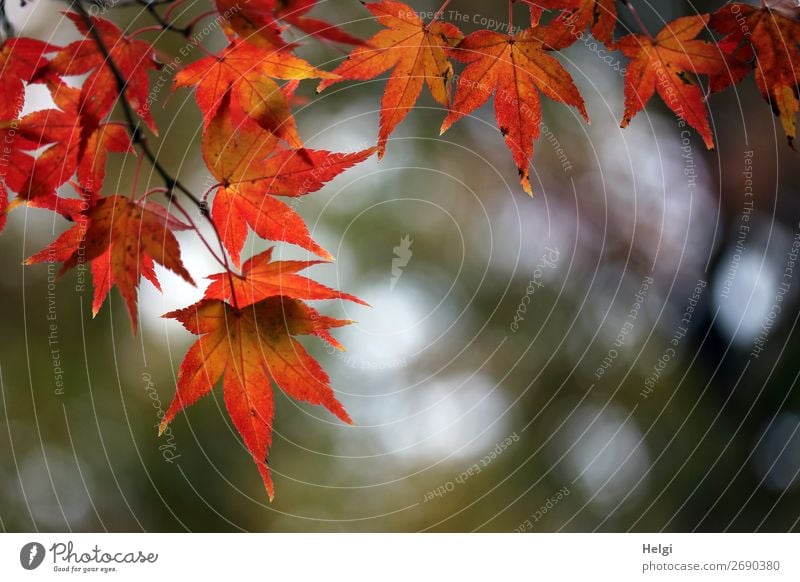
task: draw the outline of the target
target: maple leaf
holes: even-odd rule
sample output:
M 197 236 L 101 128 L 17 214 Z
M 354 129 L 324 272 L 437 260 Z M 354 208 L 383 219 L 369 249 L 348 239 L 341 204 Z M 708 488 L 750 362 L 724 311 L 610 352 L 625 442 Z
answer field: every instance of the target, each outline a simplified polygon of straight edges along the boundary
M 164 316 L 180 321 L 189 332 L 202 336 L 189 350 L 180 367 L 176 394 L 160 425 L 160 435 L 180 411 L 193 404 L 211 391 L 219 379 L 223 377 L 223 392 L 225 404 L 232 420 L 257 465 L 270 499 L 274 498 L 274 488 L 266 458 L 271 442 L 274 408 L 271 381 L 288 395 L 298 400 L 323 406 L 344 422 L 351 424 L 351 419 L 333 393 L 328 375 L 293 336 L 314 335 L 327 340 L 330 336 L 329 329 L 343 326 L 352 322 L 325 317 L 301 301 L 285 297 L 271 297 L 243 309 L 235 309 L 223 301 L 205 300 L 185 309 L 169 313 Z
M 91 16 L 91 30 L 77 13 L 67 11 L 66 15 L 86 38 L 67 45 L 52 60 L 47 69 L 63 76 L 71 76 L 89 74 L 82 86 L 80 109 L 91 113 L 94 118 L 101 119 L 111 112 L 119 96 L 119 85 L 107 58 L 99 48 L 92 31 L 98 35 L 108 53 L 110 59 L 125 83 L 125 97 L 132 108 L 155 134 L 157 129 L 149 109 L 147 98 L 149 89 L 148 71 L 159 68 L 154 49 L 149 43 L 126 36 L 115 24 L 105 19 Z
M 121 123 L 101 123 L 89 112 L 82 110 L 81 91 L 57 81 L 49 84 L 54 101 L 61 109 L 39 110 L 24 117 L 17 125 L 17 132 L 23 140 L 17 147 L 31 151 L 49 145 L 29 166 L 24 184 L 19 189 L 20 195 L 33 205 L 58 211 L 61 203 L 68 212 L 69 204 L 56 196 L 56 190 L 70 179 L 75 173 L 82 188 L 94 192 L 100 192 L 105 176 L 105 166 L 108 152 L 129 153 L 133 151 L 127 128 Z
M 276 17 L 312 36 L 335 42 L 354 45 L 365 45 L 364 41 L 325 21 L 305 16 L 317 5 L 317 0 L 277 0 L 275 12 Z
M 47 61 L 44 55 L 59 50 L 59 48 L 38 40 L 27 38 L 9 38 L 3 42 L 0 48 L 0 92 L 3 98 L 0 102 L 0 119 L 6 120 L 16 118 L 22 109 L 24 102 L 24 90 L 25 84 L 31 81 L 37 72 Z
M 348 168 L 370 157 L 375 152 L 374 148 L 343 154 L 312 150 L 289 150 L 276 148 L 276 138 L 239 112 L 233 104 L 226 102 L 209 125 L 203 136 L 203 152 L 208 168 L 220 184 L 213 201 L 212 217 L 235 264 L 239 265 L 239 256 L 250 226 L 261 238 L 296 244 L 326 259 L 332 258 L 328 252 L 313 241 L 301 217 L 289 206 L 273 196 L 300 196 L 319 190 L 323 185 Z
M 137 326 L 137 288 L 142 275 L 160 290 L 160 286 L 154 270 L 154 261 L 173 271 L 189 283 L 195 284 L 182 263 L 179 245 L 171 229 L 181 223 L 167 214 L 163 208 L 153 203 L 140 203 L 125 196 L 115 195 L 104 198 L 92 197 L 90 193 L 86 204 L 90 207 L 77 219 L 75 225 L 60 235 L 53 243 L 27 260 L 26 264 L 46 262 L 63 262 L 59 276 L 80 264 L 90 260 L 94 287 L 93 315 L 97 314 L 112 286 L 117 286 L 128 308 L 135 334 Z
M 760 8 L 741 3 L 730 3 L 719 9 L 712 17 L 710 25 L 716 32 L 726 35 L 725 40 L 734 46 L 749 45 L 755 55 L 755 62 L 743 64 L 746 70 L 754 66 L 756 84 L 765 100 L 769 103 L 780 120 L 792 148 L 797 134 L 797 114 L 800 108 L 798 77 L 796 67 L 800 60 L 800 9 L 795 5 L 793 9 L 786 3 L 773 3 L 778 10 L 767 6 Z M 740 80 L 742 75 L 734 74 L 718 83 L 715 90 Z
M 454 25 L 438 21 L 432 22 L 426 25 L 413 9 L 403 3 L 389 0 L 365 5 L 380 24 L 386 27 L 367 41 L 368 46 L 355 49 L 334 72 L 344 80 L 369 80 L 391 69 L 392 73 L 387 83 L 381 105 L 378 147 L 379 158 L 384 155 L 388 138 L 413 107 L 426 83 L 434 99 L 443 106 L 448 106 L 450 101 L 450 88 L 453 77 L 453 67 L 448 59 L 446 49 L 456 45 L 464 36 Z M 338 80 L 323 80 L 317 90 L 322 91 Z
M 33 151 L 39 147 L 36 142 L 27 139 L 19 133 L 20 122 L 16 119 L 0 121 L 0 141 L 3 145 L 4 153 L 4 158 L 0 166 L 2 173 L 2 179 L 0 183 L 17 193 L 22 192 L 29 177 L 34 163 L 33 157 L 26 152 Z
M 277 7 L 276 0 L 249 0 L 243 3 L 239 0 L 215 0 L 217 10 L 223 19 L 225 32 L 230 39 L 234 39 L 237 34 L 245 41 L 255 46 L 266 49 L 285 49 L 293 47 L 282 39 L 283 29 L 276 20 L 274 13 Z
M 7 215 L 9 204 L 8 195 L 5 184 L 0 180 L 0 232 L 2 232 L 6 224 L 7 220 Z
M 368 305 L 357 297 L 330 288 L 296 273 L 315 265 L 326 263 L 326 261 L 272 261 L 273 247 L 269 249 L 251 258 L 242 265 L 242 276 L 231 277 L 226 273 L 209 276 L 211 283 L 205 293 L 205 298 L 225 301 L 231 304 L 237 304 L 242 308 L 270 297 L 282 295 L 296 299 L 311 300 L 342 299 L 364 305 Z M 237 298 L 233 302 L 233 293 Z
M 206 57 L 188 66 L 175 76 L 174 87 L 196 87 L 196 100 L 203 114 L 206 125 L 214 117 L 226 94 L 230 93 L 241 108 L 261 126 L 296 148 L 303 147 L 285 94 L 273 79 L 301 80 L 311 78 L 331 78 L 335 76 L 320 70 L 286 50 L 266 50 L 236 39 L 217 56 Z
M 576 107 L 585 119 L 589 121 L 584 102 L 570 75 L 556 59 L 546 53 L 536 29 L 529 28 L 514 36 L 510 36 L 487 30 L 478 31 L 466 37 L 453 53 L 456 58 L 468 64 L 459 79 L 452 107 L 441 128 L 442 134 L 457 121 L 485 103 L 495 93 L 495 112 L 499 127 L 512 154 L 520 175 L 521 184 L 527 193 L 532 194 L 529 165 L 533 154 L 533 142 L 538 138 L 542 119 L 539 92 L 556 101 Z
M 571 3 L 574 7 L 565 10 L 542 30 L 542 38 L 546 46 L 552 50 L 558 50 L 568 47 L 581 38 L 587 28 L 591 30 L 592 35 L 598 40 L 609 45 L 613 45 L 613 34 L 617 21 L 617 13 L 616 0 L 580 0 Z
M 714 143 L 703 91 L 694 77 L 698 74 L 718 74 L 725 68 L 725 61 L 718 46 L 695 38 L 708 26 L 709 14 L 677 18 L 662 29 L 654 39 L 638 34 L 628 35 L 619 40 L 616 46 L 624 55 L 632 59 L 627 68 L 625 80 L 625 112 L 621 127 L 626 127 L 635 114 L 642 109 L 656 91 L 672 111 L 700 133 L 708 149 L 713 149 Z

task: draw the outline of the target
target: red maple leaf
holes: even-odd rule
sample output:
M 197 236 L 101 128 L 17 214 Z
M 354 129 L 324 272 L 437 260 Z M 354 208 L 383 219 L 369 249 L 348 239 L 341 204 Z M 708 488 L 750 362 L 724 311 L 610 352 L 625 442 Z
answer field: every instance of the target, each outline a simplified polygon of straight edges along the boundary
M 24 92 L 25 84 L 31 81 L 39 69 L 47 63 L 45 54 L 59 50 L 59 48 L 38 40 L 27 38 L 8 38 L 0 47 L 0 92 L 2 96 L 0 103 L 0 119 L 7 120 L 16 118 L 24 106 Z
M 181 224 L 155 203 L 134 201 L 125 196 L 117 195 L 101 198 L 94 197 L 89 193 L 84 193 L 89 208 L 75 218 L 76 224 L 62 234 L 46 248 L 28 259 L 25 264 L 48 262 L 63 262 L 59 276 L 82 263 L 91 262 L 94 292 L 93 303 L 93 315 L 97 314 L 112 286 L 117 286 L 128 308 L 135 334 L 137 326 L 137 288 L 142 275 L 160 290 L 160 286 L 154 270 L 154 261 L 171 270 L 190 283 L 195 284 L 183 265 L 178 242 L 171 230 Z
M 302 219 L 293 209 L 274 196 L 298 197 L 319 190 L 323 185 L 345 170 L 371 156 L 375 148 L 344 154 L 313 150 L 289 150 L 276 148 L 276 139 L 240 112 L 233 104 L 226 101 L 208 127 L 203 137 L 203 151 L 207 166 L 220 184 L 213 201 L 212 218 L 221 234 L 223 242 L 237 265 L 250 226 L 262 238 L 296 244 L 326 259 L 332 258 L 330 254 L 312 240 Z
M 533 142 L 538 138 L 542 119 L 539 91 L 554 100 L 576 107 L 587 121 L 589 120 L 583 99 L 569 74 L 560 63 L 546 52 L 535 28 L 530 28 L 512 36 L 486 30 L 480 30 L 466 37 L 452 54 L 468 65 L 459 78 L 451 110 L 441 128 L 442 134 L 459 120 L 487 102 L 493 94 L 498 125 L 517 166 L 521 183 L 525 191 L 532 195 L 529 166 L 533 153 Z
M 708 14 L 678 18 L 667 25 L 654 39 L 634 34 L 623 37 L 616 45 L 624 55 L 632 59 L 627 68 L 625 80 L 625 113 L 621 126 L 626 127 L 635 114 L 643 109 L 648 100 L 657 92 L 672 111 L 700 133 L 709 149 L 713 149 L 714 145 L 704 93 L 696 79 L 697 74 L 717 75 L 724 70 L 725 62 L 719 47 L 712 43 L 696 38 L 705 29 L 709 19 Z
M 69 203 L 56 196 L 56 190 L 76 174 L 82 189 L 97 193 L 101 189 L 105 175 L 107 152 L 127 153 L 132 151 L 130 138 L 126 126 L 118 123 L 101 123 L 89 112 L 82 110 L 81 91 L 57 81 L 50 81 L 49 85 L 55 102 L 60 108 L 36 111 L 23 118 L 17 125 L 17 132 L 23 140 L 17 147 L 31 151 L 49 145 L 32 163 L 24 183 L 19 190 L 20 196 L 35 206 L 66 212 L 70 211 Z
M 0 233 L 4 228 L 7 221 L 7 215 L 9 203 L 8 199 L 8 195 L 5 184 L 0 180 Z
M 224 98 L 229 92 L 238 105 L 261 126 L 296 148 L 303 147 L 285 94 L 273 79 L 301 80 L 311 78 L 330 78 L 335 76 L 315 68 L 306 61 L 295 56 L 289 50 L 267 50 L 239 40 L 233 42 L 216 57 L 206 57 L 188 66 L 177 74 L 174 83 L 175 87 L 196 87 L 195 97 L 207 124 L 213 119 Z
M 795 4 L 791 8 L 788 2 L 774 2 L 775 8 L 768 6 L 760 8 L 737 2 L 724 5 L 713 15 L 710 25 L 717 32 L 726 35 L 725 39 L 738 66 L 734 65 L 732 74 L 717 76 L 713 89 L 718 90 L 741 79 L 747 70 L 754 68 L 756 84 L 762 95 L 779 118 L 792 148 L 797 134 L 797 114 L 800 109 L 800 84 L 798 80 L 797 66 L 800 61 L 800 11 Z M 747 47 L 743 54 L 739 52 L 742 47 Z M 753 53 L 756 59 L 748 58 Z
M 331 390 L 329 376 L 294 337 L 300 335 L 315 335 L 338 347 L 328 330 L 351 323 L 324 316 L 301 301 L 284 296 L 269 297 L 244 309 L 236 309 L 226 302 L 215 300 L 204 300 L 188 308 L 172 312 L 164 316 L 180 321 L 189 332 L 202 336 L 189 350 L 180 367 L 176 394 L 160 425 L 160 435 L 181 410 L 191 405 L 210 392 L 218 381 L 223 377 L 223 392 L 226 408 L 259 470 L 270 499 L 274 498 L 274 487 L 266 460 L 271 441 L 274 410 L 271 382 L 295 399 L 323 406 L 348 425 L 352 421 Z
M 384 155 L 388 137 L 413 108 L 426 82 L 435 100 L 444 106 L 449 106 L 451 82 L 454 76 L 452 66 L 445 51 L 459 42 L 463 35 L 454 25 L 438 21 L 425 24 L 413 9 L 400 2 L 386 0 L 381 2 L 366 4 L 366 8 L 374 15 L 378 23 L 386 27 L 367 41 L 368 46 L 356 48 L 334 72 L 344 80 L 369 80 L 392 69 L 381 103 L 380 126 L 378 145 L 379 158 Z M 322 91 L 339 80 L 333 79 L 321 81 L 318 91 Z
M 296 273 L 315 265 L 326 263 L 326 261 L 272 261 L 273 247 L 269 249 L 251 258 L 242 265 L 242 275 L 232 277 L 224 273 L 210 276 L 211 283 L 205 293 L 205 298 L 225 301 L 231 304 L 237 304 L 241 308 L 274 296 L 284 295 L 303 300 L 315 300 L 338 299 L 351 301 L 364 305 L 368 305 L 357 297 L 330 288 Z M 232 301 L 234 293 L 237 301 Z
M 617 13 L 616 0 L 573 0 L 568 3 L 574 5 L 564 10 L 551 22 L 543 28 L 541 35 L 546 47 L 552 50 L 560 50 L 571 45 L 582 38 L 586 30 L 590 29 L 593 36 L 598 40 L 609 45 L 613 44 L 613 34 L 617 21 Z
M 148 71 L 159 68 L 154 49 L 149 43 L 126 36 L 113 22 L 97 17 L 91 17 L 92 28 L 87 27 L 81 16 L 73 12 L 65 14 L 86 37 L 68 45 L 55 56 L 48 67 L 49 71 L 62 76 L 71 76 L 89 74 L 82 86 L 79 109 L 91 114 L 95 119 L 102 119 L 112 110 L 119 96 L 119 84 L 108 62 L 110 58 L 125 84 L 125 97 L 132 108 L 155 134 L 157 129 L 151 114 L 147 100 L 149 89 Z M 99 37 L 108 54 L 108 59 L 98 45 L 95 34 Z
M 277 6 L 275 0 L 249 0 L 243 3 L 239 0 L 214 0 L 218 11 L 223 19 L 225 32 L 232 41 L 237 35 L 250 44 L 265 49 L 287 49 L 295 46 L 285 42 L 282 37 L 283 28 L 277 21 L 274 14 Z

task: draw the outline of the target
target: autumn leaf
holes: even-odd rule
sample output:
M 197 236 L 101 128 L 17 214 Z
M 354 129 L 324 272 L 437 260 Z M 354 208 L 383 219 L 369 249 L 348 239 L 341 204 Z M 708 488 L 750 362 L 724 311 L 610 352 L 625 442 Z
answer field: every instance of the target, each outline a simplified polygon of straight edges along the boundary
M 775 9 L 768 7 L 758 8 L 742 3 L 730 3 L 719 9 L 712 17 L 710 25 L 716 32 L 726 35 L 725 40 L 735 46 L 748 45 L 755 54 L 755 62 L 746 64 L 747 68 L 754 67 L 756 84 L 762 94 L 780 120 L 792 148 L 797 134 L 797 114 L 800 108 L 797 66 L 800 61 L 800 11 L 796 6 L 792 9 L 785 3 L 775 3 Z M 742 75 L 733 75 L 714 88 L 723 88 L 728 84 L 737 82 Z
M 297 197 L 319 190 L 323 185 L 345 170 L 371 156 L 375 148 L 344 154 L 313 150 L 289 150 L 276 148 L 276 138 L 239 112 L 234 104 L 226 102 L 209 125 L 203 137 L 203 151 L 207 166 L 220 185 L 213 200 L 212 218 L 221 234 L 223 243 L 237 265 L 250 226 L 263 239 L 288 242 L 302 247 L 325 259 L 332 259 L 331 255 L 312 239 L 302 219 L 290 206 L 279 200 L 275 196 Z
M 365 5 L 385 28 L 367 41 L 368 46 L 355 49 L 334 72 L 345 80 L 369 80 L 392 69 L 381 103 L 380 126 L 378 145 L 379 158 L 384 155 L 388 137 L 413 108 L 426 82 L 436 102 L 448 107 L 450 99 L 450 87 L 454 74 L 446 50 L 459 42 L 463 35 L 455 26 L 439 21 L 432 22 L 426 25 L 413 9 L 403 3 L 394 1 L 384 1 Z M 323 90 L 339 80 L 323 80 L 317 91 Z
M 678 18 L 669 24 L 653 39 L 637 34 L 628 35 L 618 41 L 617 48 L 626 56 L 632 59 L 627 68 L 625 80 L 625 112 L 621 126 L 626 127 L 634 116 L 643 108 L 656 91 L 669 108 L 678 116 L 699 132 L 708 148 L 713 150 L 714 144 L 703 91 L 696 79 L 697 74 L 718 74 L 725 68 L 725 62 L 719 47 L 707 41 L 697 40 L 697 36 L 706 28 L 709 18 L 708 14 Z
M 190 275 L 183 266 L 178 242 L 169 227 L 179 224 L 172 216 L 168 218 L 163 208 L 153 203 L 141 203 L 119 194 L 104 198 L 92 198 L 88 201 L 89 209 L 81 216 L 76 218 L 76 224 L 61 235 L 46 248 L 28 259 L 25 264 L 48 262 L 63 262 L 59 276 L 80 264 L 90 261 L 94 286 L 93 315 L 97 314 L 112 286 L 117 286 L 127 306 L 135 334 L 137 325 L 137 289 L 140 277 L 144 276 L 160 291 L 160 286 L 154 270 L 154 261 L 171 270 L 188 282 L 194 284 Z
M 317 4 L 317 0 L 276 0 L 275 16 L 290 25 L 314 37 L 335 42 L 353 45 L 365 45 L 364 41 L 325 21 L 306 16 Z
M 286 297 L 271 297 L 243 309 L 236 309 L 223 301 L 204 300 L 188 308 L 164 315 L 180 321 L 189 332 L 202 336 L 189 350 L 180 367 L 176 394 L 160 425 L 160 435 L 180 411 L 193 404 L 211 391 L 219 379 L 223 377 L 223 394 L 226 407 L 234 424 L 257 465 L 270 499 L 274 498 L 274 488 L 266 458 L 270 446 L 273 427 L 274 406 L 271 382 L 295 399 L 324 407 L 348 425 L 352 421 L 331 390 L 329 376 L 294 337 L 300 335 L 316 335 L 326 340 L 331 337 L 328 330 L 351 323 L 324 316 L 300 301 Z
M 18 193 L 23 191 L 30 175 L 34 162 L 33 157 L 28 152 L 38 149 L 37 142 L 29 140 L 20 134 L 19 128 L 20 122 L 16 119 L 0 121 L 0 143 L 2 143 L 6 159 L 2 165 L 3 174 L 1 182 L 11 190 Z
M 522 186 L 527 193 L 532 194 L 529 165 L 533 154 L 533 142 L 538 138 L 542 119 L 539 92 L 554 100 L 576 107 L 585 119 L 589 120 L 583 100 L 570 75 L 556 59 L 546 53 L 536 29 L 530 28 L 514 36 L 510 36 L 487 30 L 478 31 L 466 37 L 453 54 L 468 65 L 458 80 L 457 89 L 451 110 L 440 130 L 445 132 L 457 121 L 487 102 L 493 94 L 498 125 L 517 166 Z
M 72 76 L 89 74 L 82 86 L 79 109 L 88 112 L 96 119 L 101 119 L 111 112 L 119 96 L 119 84 L 103 52 L 98 45 L 91 30 L 77 13 L 67 11 L 66 15 L 86 37 L 68 45 L 53 58 L 48 69 L 62 76 Z M 102 41 L 108 55 L 125 83 L 125 97 L 132 108 L 153 132 L 158 132 L 150 111 L 147 99 L 149 91 L 148 71 L 159 68 L 153 47 L 149 43 L 126 36 L 113 22 L 97 17 L 90 17 L 94 31 Z
M 4 120 L 15 119 L 23 109 L 25 84 L 30 82 L 39 69 L 46 64 L 47 60 L 44 55 L 58 50 L 60 48 L 38 40 L 27 38 L 10 38 L 5 40 L 0 48 L 0 91 L 2 95 L 0 102 L 0 119 Z
M 539 25 L 541 18 L 545 11 L 557 11 L 571 10 L 577 8 L 579 4 L 582 0 L 518 0 L 522 3 L 528 6 L 530 14 L 531 27 L 535 27 Z
M 7 215 L 9 203 L 7 190 L 4 183 L 0 180 L 0 232 L 2 232 L 6 224 L 7 220 Z
M 325 261 L 272 261 L 273 247 L 243 263 L 241 276 L 231 277 L 226 273 L 209 276 L 211 283 L 205 293 L 205 299 L 215 299 L 238 304 L 240 308 L 256 303 L 268 298 L 281 295 L 301 300 L 317 300 L 338 299 L 351 301 L 363 305 L 368 305 L 356 297 L 330 288 L 296 273 L 312 266 L 325 263 Z M 231 289 L 236 295 L 236 302 L 233 301 Z
M 303 144 L 297 132 L 296 125 L 284 92 L 273 79 L 299 80 L 311 78 L 334 78 L 335 76 L 315 68 L 306 61 L 295 56 L 289 51 L 266 50 L 239 40 L 233 42 L 216 57 L 204 57 L 176 74 L 174 87 L 196 87 L 196 99 L 207 125 L 212 120 L 228 91 L 241 108 L 263 128 L 273 133 L 295 148 L 302 148 Z
M 109 152 L 132 153 L 131 141 L 126 127 L 119 123 L 101 123 L 88 112 L 81 110 L 81 91 L 60 82 L 50 82 L 49 86 L 55 102 L 60 108 L 41 110 L 31 113 L 18 122 L 16 130 L 19 137 L 23 140 L 17 147 L 33 151 L 48 145 L 29 167 L 24 183 L 19 189 L 20 196 L 35 206 L 59 211 L 58 204 L 65 204 L 64 199 L 56 197 L 56 190 L 76 174 L 82 188 L 94 192 L 99 192 L 104 181 L 106 160 Z
M 288 49 L 294 46 L 285 42 L 282 37 L 283 29 L 276 20 L 274 13 L 277 7 L 276 0 L 249 0 L 245 2 L 238 0 L 215 0 L 216 9 L 222 17 L 226 34 L 232 40 L 238 36 L 248 43 L 263 49 Z
M 565 10 L 544 28 L 541 34 L 546 47 L 553 50 L 559 50 L 567 47 L 581 39 L 586 30 L 590 29 L 593 36 L 598 40 L 608 45 L 613 45 L 613 34 L 617 21 L 617 11 L 616 0 L 578 0 L 574 8 Z

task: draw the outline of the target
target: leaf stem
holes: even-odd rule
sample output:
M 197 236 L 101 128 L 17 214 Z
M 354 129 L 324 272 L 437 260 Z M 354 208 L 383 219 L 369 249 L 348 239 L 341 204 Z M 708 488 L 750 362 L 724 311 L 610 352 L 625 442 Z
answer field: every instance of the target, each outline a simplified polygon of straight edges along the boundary
M 159 161 L 147 143 L 146 137 L 140 127 L 141 123 L 137 121 L 130 105 L 125 96 L 127 82 L 112 59 L 110 53 L 98 31 L 94 28 L 94 23 L 87 11 L 80 1 L 72 1 L 72 5 L 86 26 L 88 31 L 104 58 L 106 65 L 112 73 L 118 87 L 120 105 L 124 116 L 128 125 L 132 143 L 140 148 L 167 187 L 170 198 L 175 190 L 179 190 L 191 200 L 204 214 L 208 214 L 208 210 L 194 194 L 181 182 L 170 174 Z
M 166 18 L 160 15 L 156 8 L 156 4 L 149 0 L 137 0 L 138 3 L 145 8 L 152 17 L 164 31 L 172 31 L 186 38 L 187 38 L 192 34 L 193 23 L 183 27 L 178 26 Z
M 621 0 L 630 11 L 637 25 L 640 29 L 642 33 L 646 35 L 650 40 L 654 40 L 654 38 L 648 29 L 637 10 L 630 0 Z
M 125 96 L 127 83 L 111 56 L 107 46 L 94 26 L 94 22 L 80 0 L 71 0 L 70 4 L 76 11 L 85 25 L 89 34 L 104 58 L 105 64 L 112 73 L 118 87 L 120 105 L 128 125 L 132 143 L 139 147 L 154 169 L 158 173 L 165 185 L 164 192 L 169 201 L 175 205 L 185 216 L 189 216 L 174 196 L 175 189 L 181 192 L 199 209 L 202 216 L 207 219 L 215 234 L 222 252 L 222 263 L 228 275 L 233 289 L 233 276 L 219 231 L 210 216 L 208 206 L 199 199 L 181 182 L 170 174 L 150 148 L 131 107 Z M 232 293 L 234 306 L 238 311 L 238 304 L 234 293 Z M 210 247 L 195 226 L 196 231 L 207 247 Z
M 213 257 L 226 271 L 230 275 L 232 275 L 230 267 L 225 253 L 223 248 L 222 259 L 211 246 L 187 210 L 181 205 L 179 201 L 173 199 L 170 201 L 186 220 Z M 159 190 L 155 190 L 152 192 L 156 192 Z
M 445 0 L 445 1 L 438 11 L 434 15 L 429 24 L 432 24 L 440 20 L 448 6 L 451 4 L 452 0 Z
M 177 9 L 180 6 L 185 3 L 185 0 L 167 0 L 159 3 L 166 3 L 171 4 L 167 8 L 164 13 L 164 19 L 170 19 L 173 11 Z M 150 1 L 154 4 L 155 2 Z
M 138 156 L 131 190 L 130 197 L 133 200 L 138 190 L 138 186 L 142 167 L 144 159 L 144 156 Z

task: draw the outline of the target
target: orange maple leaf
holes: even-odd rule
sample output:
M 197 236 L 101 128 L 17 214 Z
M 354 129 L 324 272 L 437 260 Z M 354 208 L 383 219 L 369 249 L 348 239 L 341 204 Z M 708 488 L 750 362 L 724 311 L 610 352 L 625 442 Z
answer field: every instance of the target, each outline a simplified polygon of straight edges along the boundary
M 634 116 L 643 108 L 656 91 L 672 111 L 700 133 L 709 149 L 715 148 L 704 93 L 696 78 L 697 74 L 718 75 L 725 67 L 725 61 L 719 46 L 696 38 L 705 29 L 709 20 L 709 14 L 677 18 L 662 29 L 654 39 L 638 34 L 627 35 L 618 41 L 616 46 L 624 55 L 632 59 L 627 68 L 625 80 L 625 113 L 620 127 L 626 127 Z
M 222 18 L 224 31 L 230 39 L 235 39 L 237 35 L 250 44 L 265 49 L 286 49 L 294 46 L 285 42 L 282 37 L 283 29 L 275 19 L 276 0 L 249 0 L 245 2 L 238 0 L 214 0 L 218 11 Z
M 495 93 L 495 111 L 498 125 L 512 154 L 520 175 L 521 184 L 527 193 L 532 194 L 529 165 L 533 154 L 533 142 L 538 138 L 542 119 L 539 92 L 556 101 L 576 107 L 585 119 L 589 121 L 584 102 L 570 75 L 556 59 L 546 53 L 537 29 L 529 28 L 514 36 L 510 36 L 487 30 L 480 30 L 466 37 L 453 53 L 455 57 L 469 64 L 459 78 L 451 110 L 441 128 L 442 133 L 448 130 L 453 124 L 485 103 Z
M 174 87 L 197 87 L 195 97 L 207 124 L 213 119 L 225 96 L 229 92 L 242 109 L 261 126 L 296 148 L 302 148 L 303 144 L 297 132 L 296 125 L 285 95 L 273 78 L 296 80 L 312 78 L 332 78 L 336 76 L 320 70 L 286 50 L 263 49 L 236 39 L 217 56 L 206 57 L 188 66 L 175 76 Z
M 59 276 L 80 264 L 91 261 L 94 292 L 93 301 L 93 315 L 97 314 L 112 286 L 117 286 L 128 308 L 135 334 L 137 326 L 137 288 L 142 275 L 160 290 L 154 267 L 154 261 L 173 271 L 192 285 L 193 280 L 181 261 L 180 248 L 171 228 L 184 228 L 160 206 L 153 203 L 141 203 L 119 194 L 100 199 L 92 198 L 86 202 L 90 208 L 76 219 L 76 224 L 62 234 L 50 245 L 27 260 L 26 264 L 46 262 L 63 262 Z
M 312 150 L 289 150 L 276 148 L 276 138 L 242 114 L 232 103 L 226 102 L 209 125 L 203 136 L 203 152 L 208 168 L 220 184 L 213 201 L 212 218 L 221 234 L 223 242 L 237 265 L 250 226 L 261 238 L 292 243 L 302 247 L 326 259 L 333 257 L 312 239 L 302 219 L 290 206 L 279 200 L 275 196 L 297 197 L 319 190 L 323 185 L 348 168 L 370 157 L 374 152 L 374 148 L 343 154 Z
M 338 299 L 351 301 L 364 305 L 368 305 L 357 297 L 330 288 L 296 273 L 315 265 L 326 263 L 326 261 L 272 261 L 273 247 L 251 258 L 242 265 L 242 275 L 232 277 L 225 273 L 210 276 L 211 283 L 205 293 L 205 299 L 215 299 L 225 301 L 231 304 L 237 304 L 241 308 L 274 296 L 282 295 L 304 300 L 317 300 Z M 234 293 L 237 301 L 232 301 Z
M 440 21 L 425 24 L 415 11 L 404 3 L 389 0 L 365 5 L 385 29 L 379 32 L 366 42 L 368 46 L 355 49 L 339 67 L 333 72 L 344 80 L 369 80 L 393 68 L 382 99 L 378 148 L 379 157 L 383 157 L 389 136 L 414 106 L 426 82 L 435 100 L 444 106 L 449 106 L 453 68 L 447 56 L 446 49 L 456 45 L 464 35 L 454 26 Z M 317 91 L 323 90 L 339 80 L 322 80 Z
M 780 120 L 791 146 L 794 147 L 794 141 L 797 135 L 797 114 L 800 109 L 798 74 L 797 67 L 800 62 L 800 24 L 796 5 L 792 8 L 783 8 L 784 3 L 776 3 L 776 8 L 764 7 L 758 8 L 742 3 L 734 2 L 724 6 L 713 15 L 710 25 L 717 32 L 727 35 L 726 40 L 734 46 L 749 45 L 755 54 L 755 62 L 745 64 L 747 68 L 754 67 L 757 86 Z M 721 86 L 738 81 L 737 75 L 733 75 L 725 79 Z
M 551 50 L 561 50 L 582 39 L 586 30 L 590 29 L 593 37 L 609 46 L 613 45 L 613 34 L 617 21 L 617 11 L 616 0 L 572 0 L 568 2 L 554 3 L 565 5 L 562 12 L 548 24 L 542 27 L 541 36 L 546 47 Z
M 190 307 L 164 315 L 180 321 L 189 332 L 202 336 L 189 350 L 180 367 L 176 394 L 160 425 L 160 435 L 180 411 L 196 402 L 211 391 L 222 377 L 224 401 L 231 418 L 258 468 L 270 499 L 274 498 L 274 487 L 266 459 L 271 442 L 274 408 L 271 382 L 295 399 L 323 406 L 344 422 L 351 424 L 351 419 L 331 389 L 329 377 L 317 362 L 294 337 L 298 335 L 316 335 L 335 345 L 327 330 L 352 323 L 324 316 L 299 300 L 280 296 L 268 298 L 244 309 L 237 310 L 224 301 L 204 300 Z
M 312 36 L 329 41 L 354 45 L 365 45 L 364 41 L 329 23 L 306 15 L 317 5 L 317 0 L 272 0 L 275 6 L 275 13 L 276 17 Z

